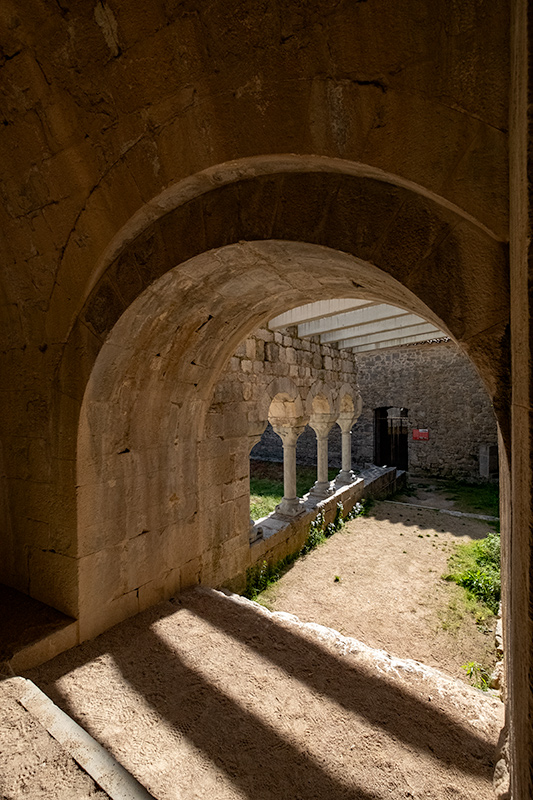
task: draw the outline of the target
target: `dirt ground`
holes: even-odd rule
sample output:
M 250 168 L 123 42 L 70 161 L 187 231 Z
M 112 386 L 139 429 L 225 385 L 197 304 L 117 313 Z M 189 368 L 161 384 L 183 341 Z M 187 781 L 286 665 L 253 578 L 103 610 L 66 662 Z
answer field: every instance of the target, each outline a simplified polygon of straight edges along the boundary
M 108 797 L 47 732 L 38 721 L 22 707 L 18 701 L 18 692 L 14 690 L 9 680 L 0 681 L 0 797 L 4 800 L 71 800 L 108 800 Z
M 501 702 L 427 667 L 392 659 L 318 625 L 305 625 L 287 614 L 273 613 L 245 599 L 199 588 L 148 611 L 27 675 L 113 754 L 159 800 L 294 800 L 386 800 L 406 797 L 421 800 L 490 800 L 495 745 L 502 720 Z
M 496 662 L 494 643 L 495 619 L 478 626 L 471 615 L 461 615 L 462 588 L 441 579 L 447 571 L 447 560 L 456 543 L 484 537 L 490 529 L 486 522 L 385 501 L 376 504 L 367 516 L 356 518 L 319 548 L 297 562 L 281 580 L 261 595 L 260 601 L 273 610 L 287 611 L 306 621 L 318 622 L 402 658 L 411 658 L 441 669 L 462 680 L 469 680 L 462 666 L 475 660 L 490 670 Z M 437 493 L 424 492 L 422 496 L 402 498 L 408 502 L 453 507 Z
M 274 611 L 234 595 L 198 588 L 147 611 L 26 674 L 130 771 L 159 800 L 395 800 L 493 800 L 492 780 L 497 740 L 503 721 L 503 703 L 450 676 L 465 677 L 460 663 L 482 657 L 483 648 L 491 649 L 492 637 L 475 629 L 476 641 L 443 630 L 437 609 L 445 604 L 449 585 L 439 581 L 452 542 L 486 533 L 486 524 L 386 502 L 376 504 L 370 516 L 357 519 L 292 568 L 267 596 Z M 10 800 L 67 800 L 69 781 L 77 780 L 70 790 L 76 800 L 101 796 L 92 781 L 81 783 L 65 753 L 52 749 L 50 737 L 15 704 L 0 724 L 0 750 L 10 761 L 5 775 L 0 768 L 0 794 Z M 398 657 L 416 658 L 443 671 Z

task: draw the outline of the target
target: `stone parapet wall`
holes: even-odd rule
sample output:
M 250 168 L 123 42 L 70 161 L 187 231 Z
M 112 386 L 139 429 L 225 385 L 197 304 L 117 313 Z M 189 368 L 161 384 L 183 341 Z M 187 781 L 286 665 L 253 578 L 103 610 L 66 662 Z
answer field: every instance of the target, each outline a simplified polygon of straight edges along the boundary
M 400 350 L 358 356 L 358 386 L 363 399 L 363 411 L 353 429 L 354 465 L 372 461 L 374 452 L 374 409 L 383 406 L 408 408 L 409 473 L 461 477 L 479 479 L 479 461 L 480 445 L 497 443 L 496 420 L 490 400 L 482 382 L 468 358 L 452 342 L 405 347 Z M 429 429 L 429 440 L 413 440 L 414 428 Z

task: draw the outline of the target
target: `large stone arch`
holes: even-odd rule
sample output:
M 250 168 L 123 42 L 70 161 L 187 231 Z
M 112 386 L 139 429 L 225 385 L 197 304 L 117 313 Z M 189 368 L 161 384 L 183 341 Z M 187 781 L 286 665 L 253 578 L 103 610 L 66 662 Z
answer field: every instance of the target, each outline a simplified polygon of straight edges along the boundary
M 85 395 L 77 457 L 78 508 L 71 473 L 64 468 L 59 476 L 58 514 L 65 529 L 77 530 L 67 543 L 70 573 L 61 607 L 92 622 L 82 626 L 82 637 L 90 635 L 192 581 L 223 582 L 243 568 L 248 519 L 241 543 L 225 544 L 225 529 L 239 529 L 229 511 L 227 520 L 213 514 L 201 522 L 212 531 L 210 565 L 196 561 L 178 581 L 171 560 L 154 570 L 138 555 L 147 569 L 131 573 L 127 555 L 150 534 L 177 536 L 177 527 L 186 527 L 193 542 L 201 517 L 199 497 L 224 460 L 242 462 L 244 450 L 237 445 L 240 431 L 235 429 L 232 454 L 223 453 L 199 480 L 197 465 L 211 460 L 203 444 L 205 413 L 222 368 L 242 338 L 273 315 L 313 299 L 355 296 L 381 299 L 414 311 L 450 333 L 471 356 L 498 408 L 505 410 L 506 365 L 502 356 L 508 313 L 505 247 L 486 229 L 443 202 L 382 177 L 326 171 L 294 172 L 239 178 L 193 198 L 152 220 L 105 265 L 71 332 L 57 381 L 60 415 L 56 448 L 62 467 L 76 458 L 76 422 Z M 161 473 L 187 480 L 186 506 L 172 505 L 165 517 L 150 518 L 151 471 L 154 484 Z M 112 495 L 123 498 L 107 521 L 122 520 L 114 534 L 97 544 L 102 510 L 113 505 Z M 110 485 L 136 457 L 142 449 L 142 466 L 132 467 L 135 478 L 124 490 Z M 96 588 L 110 566 L 109 585 L 116 584 L 117 598 Z M 100 424 L 112 436 L 98 448 L 94 435 Z M 123 421 L 145 420 L 131 438 Z M 150 466 L 148 442 L 154 441 L 155 463 Z M 123 561 L 122 577 L 116 582 L 115 566 Z M 131 496 L 134 512 L 119 505 Z M 180 493 L 166 485 L 165 500 Z M 175 440 L 180 441 L 178 462 L 172 454 Z M 162 550 L 152 543 L 145 551 Z M 176 542 L 166 548 L 178 552 Z M 158 496 L 157 508 L 166 507 Z

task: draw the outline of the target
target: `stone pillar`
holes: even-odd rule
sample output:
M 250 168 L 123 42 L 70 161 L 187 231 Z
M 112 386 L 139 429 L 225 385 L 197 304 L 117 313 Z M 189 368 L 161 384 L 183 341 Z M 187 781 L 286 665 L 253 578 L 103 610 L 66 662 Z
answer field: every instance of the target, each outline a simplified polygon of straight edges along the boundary
M 330 419 L 315 419 L 310 420 L 309 424 L 315 432 L 317 439 L 317 480 L 310 491 L 310 495 L 314 498 L 325 498 L 333 494 L 334 490 L 331 483 L 328 478 L 328 435 L 335 421 Z
M 285 517 L 295 517 L 304 511 L 303 501 L 297 497 L 296 490 L 296 444 L 299 437 L 305 428 L 303 425 L 277 425 L 272 422 L 272 427 L 275 433 L 280 436 L 283 444 L 284 466 L 284 496 L 280 504 L 276 508 L 275 515 Z
M 256 523 L 250 515 L 250 540 L 251 542 L 258 538 L 261 538 L 263 533 L 262 528 L 255 529 Z M 261 441 L 262 434 L 257 435 L 251 435 L 248 437 L 249 441 L 248 450 L 248 462 L 251 459 L 249 458 L 251 451 L 256 444 Z
M 515 800 L 531 800 L 533 793 L 533 620 L 533 458 L 533 296 L 531 290 L 533 271 L 533 7 L 526 0 L 511 0 L 511 79 L 510 106 L 510 267 L 511 348 L 510 355 L 512 385 L 511 410 L 511 458 L 504 458 L 511 463 L 510 484 L 511 509 L 507 509 L 504 495 L 504 516 L 511 527 L 510 536 L 502 526 L 502 566 L 504 645 L 506 665 L 507 703 L 511 776 L 510 796 Z M 501 455 L 503 461 L 505 442 L 508 432 L 503 429 Z
M 355 481 L 356 477 L 351 467 L 352 452 L 351 451 L 351 439 L 353 420 L 352 418 L 339 418 L 338 423 L 342 433 L 342 468 L 337 477 L 334 483 L 338 486 L 348 485 Z

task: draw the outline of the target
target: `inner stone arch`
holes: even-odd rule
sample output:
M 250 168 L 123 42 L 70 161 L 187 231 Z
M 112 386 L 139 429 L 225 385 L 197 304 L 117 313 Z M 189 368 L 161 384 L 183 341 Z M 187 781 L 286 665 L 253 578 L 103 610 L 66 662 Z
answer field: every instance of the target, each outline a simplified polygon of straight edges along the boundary
M 210 585 L 229 584 L 245 571 L 249 557 L 248 495 L 240 495 L 234 488 L 247 477 L 250 436 L 265 424 L 258 418 L 256 401 L 236 409 L 233 419 L 222 421 L 209 411 L 214 388 L 224 366 L 242 338 L 274 315 L 317 298 L 364 297 L 398 303 L 451 332 L 455 319 L 444 320 L 417 294 L 388 272 L 346 252 L 307 242 L 263 240 L 232 244 L 205 252 L 168 270 L 136 297 L 120 315 L 120 306 L 110 308 L 119 321 L 95 316 L 103 283 L 86 307 L 85 323 L 90 329 L 104 321 L 99 337 L 111 326 L 97 357 L 84 393 L 78 435 L 78 539 L 79 613 L 81 637 L 86 638 L 189 585 L 200 582 Z M 143 257 L 148 268 L 155 255 L 150 247 Z M 136 275 L 141 269 L 138 243 Z M 472 324 L 462 317 L 461 330 Z

